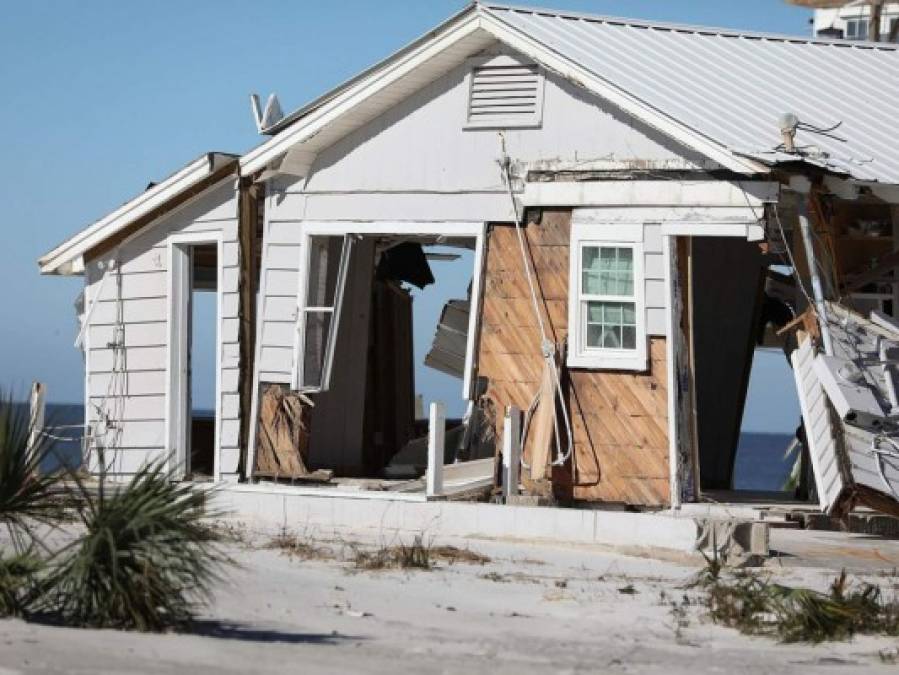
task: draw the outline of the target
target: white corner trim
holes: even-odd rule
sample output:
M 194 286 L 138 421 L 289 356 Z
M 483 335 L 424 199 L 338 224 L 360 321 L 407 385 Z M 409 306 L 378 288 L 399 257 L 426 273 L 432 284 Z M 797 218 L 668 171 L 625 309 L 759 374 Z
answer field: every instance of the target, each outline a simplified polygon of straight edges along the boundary
M 485 263 L 486 239 L 487 226 L 485 222 L 477 236 L 474 255 L 471 294 L 469 305 L 469 318 L 462 390 L 463 398 L 472 401 L 476 398 L 474 371 L 477 361 L 475 351 L 478 345 L 478 334 L 480 326 L 480 317 L 482 302 L 482 292 Z
M 674 314 L 674 303 L 675 293 L 672 269 L 674 239 L 670 236 L 663 236 L 663 263 L 665 270 L 666 302 L 666 379 L 669 457 L 669 495 L 670 507 L 673 511 L 681 507 L 680 465 L 680 456 L 678 450 L 678 445 L 677 380 L 675 353 L 676 318 Z

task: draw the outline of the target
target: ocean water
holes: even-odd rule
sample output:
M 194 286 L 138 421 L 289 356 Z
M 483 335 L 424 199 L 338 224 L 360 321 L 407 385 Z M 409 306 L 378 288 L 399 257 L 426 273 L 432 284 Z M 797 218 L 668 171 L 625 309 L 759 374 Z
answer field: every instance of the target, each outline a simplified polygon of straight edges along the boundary
M 84 406 L 77 404 L 48 404 L 45 413 L 45 428 L 49 434 L 64 440 L 52 440 L 49 453 L 42 466 L 44 470 L 51 471 L 65 466 L 76 469 L 81 463 L 84 414 Z
M 777 491 L 782 490 L 787 480 L 794 461 L 793 456 L 785 458 L 783 454 L 794 438 L 793 434 L 783 434 L 743 432 L 740 436 L 735 463 L 734 488 L 740 490 Z

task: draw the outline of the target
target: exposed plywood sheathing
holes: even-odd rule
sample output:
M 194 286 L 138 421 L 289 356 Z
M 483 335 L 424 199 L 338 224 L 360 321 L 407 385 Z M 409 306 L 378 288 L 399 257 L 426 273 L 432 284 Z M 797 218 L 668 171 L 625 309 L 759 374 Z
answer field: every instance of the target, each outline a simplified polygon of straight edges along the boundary
M 568 468 L 553 468 L 554 489 L 560 497 L 653 506 L 667 505 L 669 497 L 665 340 L 661 338 L 650 338 L 650 368 L 645 374 L 615 371 L 570 371 L 564 384 L 573 427 L 575 447 L 573 459 L 574 481 Z M 500 411 L 510 404 L 527 411 L 540 383 L 544 361 L 540 351 L 540 335 L 513 226 L 494 225 L 488 236 L 481 329 L 478 352 L 478 376 L 487 379 L 486 398 Z M 567 336 L 570 210 L 544 210 L 539 223 L 529 223 L 525 231 L 549 335 L 559 345 Z M 526 461 L 532 457 L 533 434 L 529 434 L 524 450 Z

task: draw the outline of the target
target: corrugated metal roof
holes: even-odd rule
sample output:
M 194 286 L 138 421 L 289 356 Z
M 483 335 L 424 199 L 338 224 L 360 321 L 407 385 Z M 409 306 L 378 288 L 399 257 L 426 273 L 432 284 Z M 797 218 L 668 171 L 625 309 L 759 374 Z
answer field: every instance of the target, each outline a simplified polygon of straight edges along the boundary
M 796 140 L 804 155 L 803 159 L 862 180 L 899 184 L 899 148 L 895 118 L 899 105 L 899 52 L 894 45 L 823 40 L 658 23 L 485 3 L 478 8 L 529 37 L 670 118 L 733 151 L 767 163 L 796 162 L 797 156 L 776 151 L 782 141 L 777 120 L 783 113 L 792 112 L 803 122 L 823 129 L 841 123 L 833 133 L 845 141 L 801 130 Z

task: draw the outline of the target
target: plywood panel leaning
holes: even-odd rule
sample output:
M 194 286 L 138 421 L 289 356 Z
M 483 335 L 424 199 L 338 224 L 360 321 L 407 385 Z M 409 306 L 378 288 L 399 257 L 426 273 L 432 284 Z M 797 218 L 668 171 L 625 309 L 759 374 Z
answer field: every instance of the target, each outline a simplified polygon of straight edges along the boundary
M 256 464 L 253 474 L 259 476 L 290 478 L 306 477 L 309 473 L 306 463 L 309 442 L 312 401 L 302 394 L 288 391 L 284 386 L 277 384 L 265 384 L 260 399 L 257 438 Z

